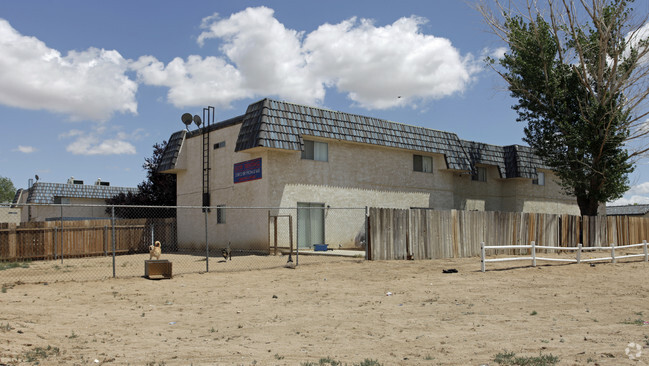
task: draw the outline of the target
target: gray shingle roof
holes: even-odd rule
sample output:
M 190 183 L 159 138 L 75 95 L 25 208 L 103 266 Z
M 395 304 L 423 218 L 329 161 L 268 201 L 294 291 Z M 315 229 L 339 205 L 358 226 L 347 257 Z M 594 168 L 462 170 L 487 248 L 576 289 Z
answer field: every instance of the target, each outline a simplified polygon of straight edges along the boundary
M 534 179 L 538 168 L 549 169 L 533 152 L 531 148 L 519 145 L 499 146 L 470 141 L 460 140 L 456 134 L 369 117 L 267 99 L 264 99 L 248 106 L 245 114 L 210 126 L 209 131 L 241 123 L 235 151 L 242 151 L 258 147 L 303 151 L 303 136 L 309 136 L 412 150 L 423 152 L 444 154 L 449 170 L 472 171 L 476 164 L 497 166 L 502 178 L 516 178 L 520 177 Z M 190 138 L 202 134 L 203 129 L 183 134 L 179 131 L 172 135 L 164 153 L 160 171 L 173 169 L 184 138 Z
M 94 185 L 69 184 L 37 182 L 28 190 L 29 194 L 26 203 L 30 203 L 49 204 L 54 202 L 54 197 L 73 198 L 84 198 L 105 199 L 110 198 L 120 193 L 126 193 L 131 192 L 135 194 L 139 190 L 135 188 Z
M 344 141 L 370 144 L 433 153 L 445 154 L 447 164 L 450 169 L 467 171 L 471 169 L 470 161 L 465 153 L 460 139 L 452 133 L 392 122 L 375 118 L 265 99 L 249 106 L 243 121 L 235 151 L 241 151 L 256 147 L 265 147 L 301 151 L 303 147 L 303 136 L 319 137 Z
M 610 216 L 625 215 L 644 215 L 649 213 L 649 205 L 642 205 L 637 205 L 615 206 L 606 206 L 606 214 Z
M 239 116 L 208 126 L 205 125 L 201 128 L 189 132 L 185 130 L 177 131 L 171 135 L 163 153 L 160 164 L 157 170 L 159 172 L 163 172 L 175 169 L 176 163 L 183 143 L 186 138 L 191 138 L 196 136 L 200 136 L 203 132 L 208 131 L 210 132 L 216 130 L 240 123 L 244 116 Z
M 179 153 L 185 138 L 187 131 L 182 130 L 176 132 L 172 134 L 168 142 L 162 157 L 159 165 L 157 169 L 159 171 L 165 171 L 173 169 L 175 167 Z

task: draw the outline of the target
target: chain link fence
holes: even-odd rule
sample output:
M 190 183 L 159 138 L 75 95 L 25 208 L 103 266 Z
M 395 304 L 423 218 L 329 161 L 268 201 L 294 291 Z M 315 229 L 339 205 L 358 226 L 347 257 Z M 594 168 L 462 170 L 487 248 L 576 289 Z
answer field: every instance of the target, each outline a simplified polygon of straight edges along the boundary
M 246 271 L 341 261 L 358 261 L 366 258 L 367 208 L 296 207 L 292 208 L 199 207 L 117 206 L 61 204 L 57 205 L 15 205 L 0 205 L 0 282 L 3 286 L 18 282 L 33 283 L 59 281 L 83 281 L 144 276 L 147 260 L 171 261 L 174 275 L 190 273 Z M 158 240 L 162 244 L 160 258 L 150 256 L 150 247 Z

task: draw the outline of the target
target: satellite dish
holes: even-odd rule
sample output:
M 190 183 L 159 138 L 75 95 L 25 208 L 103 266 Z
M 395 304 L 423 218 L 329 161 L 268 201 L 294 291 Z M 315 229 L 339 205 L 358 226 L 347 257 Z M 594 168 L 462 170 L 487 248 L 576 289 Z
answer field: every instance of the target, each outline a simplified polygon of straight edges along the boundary
M 192 115 L 189 113 L 184 113 L 181 118 L 182 122 L 188 127 L 192 122 Z
M 193 119 L 194 123 L 198 126 L 196 127 L 200 127 L 200 126 L 202 122 L 201 118 L 197 115 L 194 115 Z
M 39 176 L 37 175 L 35 175 L 36 182 L 37 181 L 39 180 Z

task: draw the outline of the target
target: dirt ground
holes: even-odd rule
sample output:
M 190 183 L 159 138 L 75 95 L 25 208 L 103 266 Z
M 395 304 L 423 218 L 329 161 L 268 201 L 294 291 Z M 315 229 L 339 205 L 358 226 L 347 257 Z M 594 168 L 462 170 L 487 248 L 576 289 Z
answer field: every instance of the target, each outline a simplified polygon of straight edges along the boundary
M 480 258 L 449 260 L 415 261 L 319 261 L 291 269 L 282 267 L 249 271 L 180 274 L 165 280 L 151 280 L 139 277 L 81 281 L 62 281 L 36 284 L 6 283 L 9 271 L 30 271 L 36 268 L 17 268 L 0 272 L 0 283 L 5 283 L 0 298 L 0 364 L 83 365 L 284 365 L 317 364 L 322 357 L 352 365 L 370 359 L 384 365 L 496 365 L 495 356 L 509 350 L 519 356 L 554 355 L 560 359 L 559 365 L 649 365 L 649 276 L 649 263 L 634 261 L 615 263 L 552 265 L 512 268 L 512 263 L 489 263 L 487 273 L 480 272 Z M 458 273 L 442 273 L 449 268 L 457 269 Z

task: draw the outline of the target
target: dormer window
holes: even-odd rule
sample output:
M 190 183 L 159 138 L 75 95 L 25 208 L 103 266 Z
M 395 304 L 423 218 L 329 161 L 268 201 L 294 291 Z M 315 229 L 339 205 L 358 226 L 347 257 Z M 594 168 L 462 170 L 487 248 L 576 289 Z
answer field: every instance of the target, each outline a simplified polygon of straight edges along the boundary
M 309 160 L 321 161 L 328 162 L 328 144 L 323 142 L 304 140 L 304 149 L 301 154 L 302 159 Z
M 428 156 L 417 155 L 413 155 L 413 170 L 416 171 L 421 172 L 432 173 L 433 171 L 433 164 L 432 157 Z

